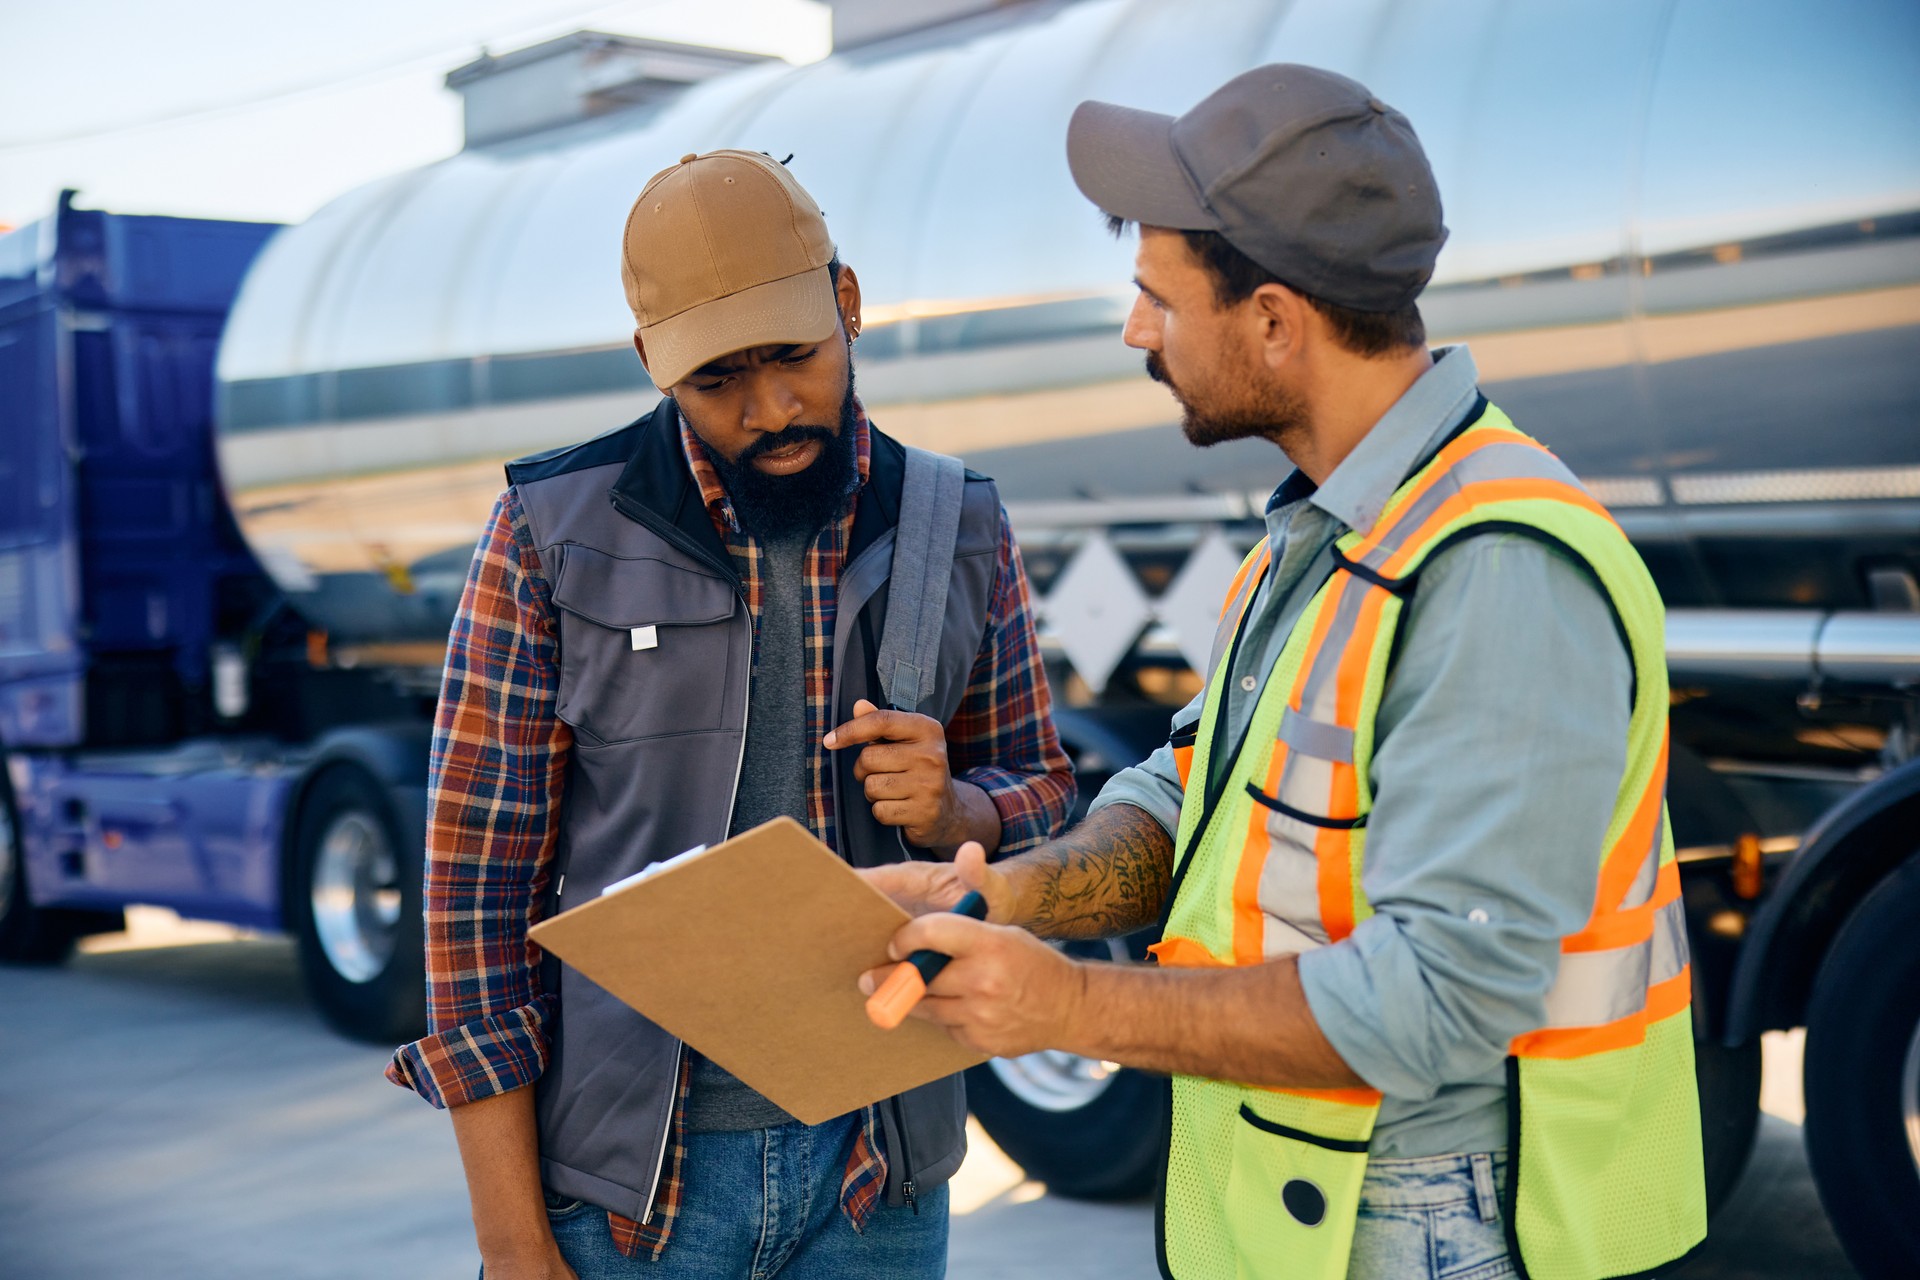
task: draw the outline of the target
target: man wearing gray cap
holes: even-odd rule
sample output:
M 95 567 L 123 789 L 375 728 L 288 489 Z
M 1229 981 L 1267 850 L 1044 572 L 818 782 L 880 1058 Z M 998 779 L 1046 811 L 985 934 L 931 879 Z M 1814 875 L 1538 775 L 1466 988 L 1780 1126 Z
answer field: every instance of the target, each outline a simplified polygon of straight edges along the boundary
M 1068 156 L 1078 186 L 1113 222 L 1140 225 L 1136 302 L 1124 334 L 1180 402 L 1190 442 L 1270 439 L 1296 468 L 1267 503 L 1266 530 L 1229 591 L 1202 694 L 1175 716 L 1167 746 L 1105 787 L 1086 822 L 1063 838 L 991 867 L 969 846 L 952 867 L 883 869 L 873 879 L 917 911 L 946 906 L 969 886 L 987 893 L 991 923 L 925 913 L 901 930 L 895 953 L 928 946 L 954 957 L 918 1011 L 976 1049 L 1008 1056 L 1052 1047 L 1172 1075 L 1170 1137 L 1160 1202 L 1160 1267 L 1178 1280 L 1259 1277 L 1612 1277 L 1664 1270 L 1704 1238 L 1705 1210 L 1684 920 L 1664 801 L 1667 695 L 1660 598 L 1619 528 L 1560 462 L 1482 397 L 1467 349 L 1428 350 L 1417 302 L 1445 237 L 1436 183 L 1409 122 L 1349 78 L 1283 64 L 1242 74 L 1179 118 L 1084 102 L 1069 125 Z M 1160 923 L 1154 968 L 1077 964 L 1034 939 L 1112 936 Z

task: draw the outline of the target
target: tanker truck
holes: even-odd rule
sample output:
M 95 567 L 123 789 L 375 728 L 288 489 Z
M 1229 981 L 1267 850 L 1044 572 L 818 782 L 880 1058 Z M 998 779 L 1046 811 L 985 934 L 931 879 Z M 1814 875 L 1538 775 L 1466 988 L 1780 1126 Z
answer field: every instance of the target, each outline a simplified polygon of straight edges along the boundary
M 904 5 L 837 4 L 835 55 L 807 66 L 589 32 L 466 65 L 447 77 L 466 102 L 468 145 L 446 161 L 365 185 L 290 229 L 61 210 L 0 244 L 0 954 L 50 960 L 133 902 L 294 934 L 315 1005 L 345 1033 L 398 1041 L 421 1024 L 420 876 L 427 738 L 448 624 L 505 459 L 623 426 L 657 398 L 634 354 L 612 249 L 638 186 L 684 152 L 734 145 L 792 158 L 869 297 L 856 361 L 861 394 L 879 425 L 997 477 L 1032 575 L 1060 728 L 1086 797 L 1165 738 L 1171 712 L 1192 697 L 1222 594 L 1285 462 L 1258 443 L 1191 450 L 1174 426 L 1178 411 L 1120 340 L 1132 255 L 1071 186 L 1061 142 L 1072 106 L 1089 96 L 1177 113 L 1240 70 L 1269 61 L 1311 62 L 1357 76 L 1415 122 L 1438 175 L 1452 235 L 1421 306 L 1436 342 L 1469 342 L 1491 399 L 1563 456 L 1640 549 L 1665 597 L 1673 694 L 1670 802 L 1688 911 L 1703 1114 L 1714 1203 L 1734 1185 L 1754 1137 L 1762 1033 L 1804 1026 L 1807 1148 L 1825 1206 L 1859 1268 L 1908 1275 L 1920 1258 L 1920 704 L 1920 10 L 1896 0 L 1637 0 L 1547 6 L 1335 0 L 1055 0 L 937 5 L 944 22 L 902 31 Z M 1113 1065 L 1050 1052 L 978 1067 L 968 1081 L 974 1112 L 1005 1150 L 1058 1192 L 1112 1198 L 1147 1188 L 1160 1140 L 1162 1081 Z M 1139 937 L 1081 953 L 1136 960 Z

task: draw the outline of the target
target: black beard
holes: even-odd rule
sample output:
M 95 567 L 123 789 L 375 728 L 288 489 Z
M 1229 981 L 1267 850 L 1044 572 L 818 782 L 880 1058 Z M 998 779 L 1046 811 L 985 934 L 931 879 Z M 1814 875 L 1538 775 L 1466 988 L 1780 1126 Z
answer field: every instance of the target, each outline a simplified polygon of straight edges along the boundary
M 1258 438 L 1270 440 L 1284 448 L 1286 441 L 1305 425 L 1305 406 L 1293 395 L 1275 394 L 1264 397 L 1264 403 L 1209 410 L 1198 409 L 1172 381 L 1158 352 L 1148 352 L 1145 357 L 1146 372 L 1151 379 L 1164 385 L 1172 392 L 1182 409 L 1181 431 L 1192 445 L 1202 448 L 1241 439 Z
M 756 440 L 731 461 L 709 449 L 709 455 L 729 495 L 735 516 L 743 528 L 760 541 L 779 541 L 796 536 L 813 536 L 839 515 L 858 482 L 855 442 L 856 406 L 851 374 L 837 429 L 824 426 L 796 424 Z M 756 457 L 815 439 L 824 443 L 819 456 L 806 470 L 790 475 L 770 475 L 751 465 Z

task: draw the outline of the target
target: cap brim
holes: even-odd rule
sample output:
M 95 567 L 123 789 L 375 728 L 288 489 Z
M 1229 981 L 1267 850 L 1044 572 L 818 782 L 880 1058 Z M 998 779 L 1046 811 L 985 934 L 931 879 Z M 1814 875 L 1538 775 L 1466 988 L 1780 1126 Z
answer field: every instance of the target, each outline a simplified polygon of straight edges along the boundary
M 638 331 L 645 350 L 648 373 L 658 388 L 670 388 L 707 363 L 745 349 L 767 345 L 822 342 L 833 334 L 839 323 L 837 300 L 830 269 L 825 266 L 735 292 L 689 309 Z
M 1078 106 L 1070 120 L 1067 136 L 1068 165 L 1079 190 L 1102 211 L 1145 225 L 1184 230 L 1217 230 L 1217 219 L 1207 210 L 1174 149 L 1171 134 L 1174 117 L 1103 102 L 1085 101 Z

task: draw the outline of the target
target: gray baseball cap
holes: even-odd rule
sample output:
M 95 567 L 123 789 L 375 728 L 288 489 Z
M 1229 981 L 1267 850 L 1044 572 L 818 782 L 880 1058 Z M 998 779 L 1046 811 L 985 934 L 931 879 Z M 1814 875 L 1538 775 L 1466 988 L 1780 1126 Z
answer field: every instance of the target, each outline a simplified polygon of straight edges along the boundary
M 1069 124 L 1067 146 L 1070 171 L 1083 194 L 1108 214 L 1158 228 L 1214 231 L 1287 284 L 1335 304 L 1363 311 L 1392 311 L 1412 302 L 1426 285 L 1446 235 L 1436 180 L 1408 120 L 1353 80 L 1315 67 L 1275 63 L 1240 74 L 1178 118 L 1103 102 L 1081 102 Z

